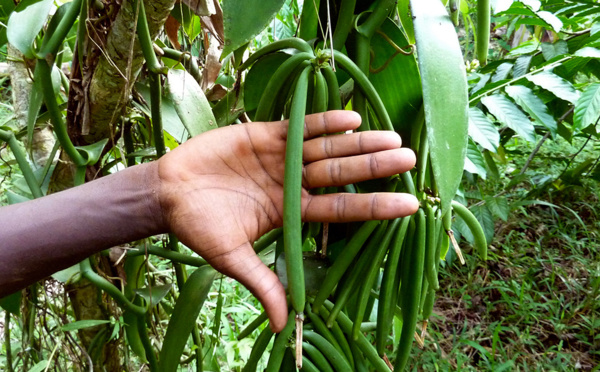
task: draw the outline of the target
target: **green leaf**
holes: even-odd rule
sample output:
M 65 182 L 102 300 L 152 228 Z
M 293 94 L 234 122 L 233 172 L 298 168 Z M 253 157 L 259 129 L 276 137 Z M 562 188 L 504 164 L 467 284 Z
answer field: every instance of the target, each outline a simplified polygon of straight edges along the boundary
M 483 229 L 488 245 L 493 239 L 495 228 L 494 220 L 492 214 L 486 205 L 475 205 L 469 209 L 475 216 L 479 222 Z
M 487 108 L 499 121 L 512 129 L 527 141 L 531 142 L 535 142 L 535 135 L 534 126 L 524 113 L 511 101 L 503 95 L 497 94 L 484 97 L 480 100 Z
M 40 372 L 46 370 L 50 363 L 48 360 L 42 360 L 34 365 L 29 371 L 30 372 Z
M 530 8 L 531 8 L 532 11 L 537 11 L 540 9 L 541 5 L 541 1 L 537 0 L 519 0 L 519 2 Z
M 28 58 L 35 59 L 34 42 L 37 36 L 45 24 L 54 2 L 53 0 L 24 0 L 18 5 L 9 18 L 7 28 L 7 37 L 9 42 Z
M 499 65 L 491 79 L 492 83 L 495 82 L 502 80 L 507 79 L 509 74 L 513 67 L 513 63 L 511 63 L 506 62 Z
M 423 89 L 424 110 L 428 135 L 431 161 L 435 180 L 438 186 L 442 211 L 448 210 L 462 178 L 468 135 L 468 103 L 466 74 L 460 46 L 455 29 L 442 3 L 438 0 L 412 0 L 411 3 L 419 65 Z
M 477 107 L 471 107 L 469 110 L 469 123 L 468 132 L 470 137 L 477 143 L 489 151 L 496 152 L 499 145 L 500 137 L 498 131 L 491 120 Z
M 173 101 L 176 110 L 183 124 L 192 137 L 212 129 L 217 128 L 217 123 L 207 99 L 197 82 L 187 71 L 170 69 L 168 73 L 168 77 L 167 96 Z
M 546 127 L 550 131 L 553 138 L 556 138 L 557 124 L 552 115 L 550 115 L 547 107 L 541 99 L 533 93 L 531 89 L 521 85 L 516 85 L 512 86 L 509 86 L 505 88 L 506 93 L 526 112 L 538 123 Z
M 180 143 L 184 142 L 188 139 L 189 135 L 176 110 L 174 102 L 165 90 L 163 90 L 162 107 L 163 129 Z M 148 106 L 138 105 L 134 103 L 134 105 L 150 118 L 151 114 L 151 108 L 150 89 L 147 84 L 136 83 L 136 90 L 141 94 Z M 165 136 L 165 145 L 168 139 Z
M 110 321 L 108 320 L 101 320 L 90 319 L 86 320 L 82 320 L 66 324 L 61 327 L 61 330 L 66 331 L 73 331 L 81 329 L 93 327 L 101 325 L 110 323 Z
M 547 71 L 545 71 L 538 74 L 527 76 L 527 79 L 536 85 L 541 87 L 551 92 L 557 97 L 572 103 L 575 104 L 579 97 L 579 92 L 575 90 L 571 83 L 555 74 Z
M 13 192 L 9 190 L 6 191 L 7 201 L 9 205 L 10 205 L 28 201 L 33 199 L 29 198 L 19 194 Z
M 78 150 L 84 157 L 87 161 L 86 165 L 93 165 L 97 163 L 101 155 L 104 148 L 108 142 L 108 137 L 102 140 L 90 145 L 76 147 Z
M 160 362 L 158 370 L 166 372 L 176 371 L 180 363 L 180 359 L 190 334 L 196 322 L 198 315 L 207 296 L 217 272 L 210 265 L 206 265 L 199 268 L 192 273 L 181 290 L 180 296 L 177 300 L 165 334 L 163 345 L 158 358 Z
M 563 40 L 559 40 L 554 43 L 550 43 L 542 42 L 541 46 L 543 57 L 547 61 L 556 57 L 560 55 L 568 54 L 568 45 L 567 41 Z
M 172 287 L 171 283 L 167 284 L 154 286 L 150 287 L 146 287 L 138 289 L 135 289 L 135 293 L 141 296 L 145 299 L 147 303 L 149 303 L 153 306 L 157 305 L 164 297 L 168 294 Z
M 574 129 L 582 130 L 591 125 L 594 125 L 597 121 L 600 114 L 600 83 L 592 83 L 583 92 L 576 104 L 574 114 Z
M 517 58 L 513 69 L 513 77 L 516 78 L 520 77 L 526 74 L 529 70 L 530 64 L 532 59 L 532 55 L 522 55 Z
M 260 101 L 262 95 L 269 81 L 279 66 L 287 60 L 291 56 L 286 53 L 272 53 L 261 58 L 253 64 L 248 73 L 244 85 L 244 107 L 250 118 L 254 121 L 254 115 Z
M 494 14 L 496 14 L 505 11 L 510 8 L 514 0 L 490 0 L 490 4 L 493 10 Z
M 369 79 L 379 94 L 395 128 L 401 135 L 408 136 L 422 104 L 422 94 L 421 81 L 414 53 L 410 55 L 399 54 L 390 41 L 399 46 L 404 46 L 410 44 L 399 28 L 388 18 L 371 40 L 371 66 L 374 70 L 369 75 Z
M 222 0 L 224 32 L 225 40 L 222 58 L 228 55 L 235 50 L 249 41 L 264 29 L 283 5 L 286 0 Z
M 535 14 L 553 29 L 553 31 L 557 33 L 561 31 L 563 24 L 561 20 L 556 16 L 552 13 L 547 11 L 539 11 Z
M 477 146 L 473 141 L 469 141 L 467 151 L 464 168 L 467 172 L 480 175 L 484 179 L 486 179 L 487 173 L 485 162 L 483 155 Z
M 489 209 L 495 218 L 496 217 L 502 219 L 503 221 L 507 221 L 510 209 L 507 199 L 505 197 L 489 196 L 485 196 L 484 199 Z
M 20 306 L 22 294 L 21 290 L 0 299 L 0 307 L 9 312 L 13 314 L 18 316 L 20 312 Z
M 511 57 L 518 56 L 525 54 L 529 54 L 535 52 L 541 44 L 537 41 L 535 40 L 531 40 L 526 42 L 522 43 L 517 47 L 512 49 L 507 55 L 507 57 Z
M 600 58 L 600 49 L 595 48 L 591 47 L 585 47 L 578 50 L 573 54 L 580 57 L 596 58 Z
M 80 267 L 78 263 L 70 267 L 52 274 L 52 278 L 66 284 L 71 284 L 76 282 L 81 278 L 80 271 Z

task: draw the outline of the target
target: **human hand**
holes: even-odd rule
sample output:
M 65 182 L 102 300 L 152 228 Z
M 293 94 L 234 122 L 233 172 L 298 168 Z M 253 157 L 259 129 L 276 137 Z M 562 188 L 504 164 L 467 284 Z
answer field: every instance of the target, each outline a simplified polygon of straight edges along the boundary
M 159 197 L 166 223 L 182 242 L 208 261 L 213 267 L 243 284 L 261 301 L 269 317 L 271 328 L 279 332 L 286 324 L 288 315 L 285 291 L 277 276 L 255 255 L 252 245 L 263 234 L 282 225 L 283 197 L 283 183 L 287 121 L 267 123 L 258 122 L 231 126 L 210 131 L 191 139 L 159 160 L 158 170 L 160 182 Z M 408 171 L 415 166 L 415 156 L 411 149 L 401 148 L 401 138 L 394 132 L 378 131 L 322 136 L 354 129 L 360 125 L 360 115 L 349 111 L 337 111 L 307 116 L 305 125 L 302 213 L 303 221 L 344 222 L 377 219 L 391 219 L 416 213 L 419 201 L 413 196 L 399 193 L 348 194 L 310 195 L 307 190 L 316 187 L 339 186 L 366 180 L 385 177 Z

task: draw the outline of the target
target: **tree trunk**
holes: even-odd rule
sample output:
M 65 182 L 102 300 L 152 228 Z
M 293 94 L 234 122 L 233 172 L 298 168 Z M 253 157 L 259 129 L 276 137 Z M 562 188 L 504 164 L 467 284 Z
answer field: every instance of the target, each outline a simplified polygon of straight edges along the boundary
M 120 117 L 126 104 L 129 100 L 131 90 L 144 62 L 142 52 L 136 36 L 136 10 L 135 3 L 130 0 L 124 0 L 107 39 L 105 51 L 106 55 L 101 56 L 93 74 L 89 88 L 89 122 L 83 123 L 81 129 L 87 143 L 93 143 L 105 138 L 114 138 L 115 132 L 115 124 Z M 174 5 L 174 0 L 157 0 L 155 1 L 145 1 L 145 6 L 151 37 L 155 39 Z

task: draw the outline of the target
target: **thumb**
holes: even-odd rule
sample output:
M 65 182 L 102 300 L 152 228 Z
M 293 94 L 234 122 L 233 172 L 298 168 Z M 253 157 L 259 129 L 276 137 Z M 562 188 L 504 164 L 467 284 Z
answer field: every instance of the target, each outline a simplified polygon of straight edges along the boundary
M 288 309 L 285 291 L 280 281 L 274 272 L 265 265 L 255 253 L 250 243 L 246 243 L 226 254 L 230 257 L 219 256 L 220 264 L 212 265 L 223 273 L 235 279 L 245 286 L 262 304 L 269 318 L 271 330 L 275 332 L 280 332 L 286 325 L 288 318 Z M 227 265 L 221 265 L 226 261 Z M 207 260 L 212 264 L 211 260 Z

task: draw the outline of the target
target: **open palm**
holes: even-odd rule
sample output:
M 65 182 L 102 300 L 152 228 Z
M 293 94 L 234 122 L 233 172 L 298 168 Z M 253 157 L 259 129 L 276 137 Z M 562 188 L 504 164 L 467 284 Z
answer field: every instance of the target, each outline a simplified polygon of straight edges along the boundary
M 268 123 L 252 123 L 232 126 L 211 131 L 195 137 L 176 150 L 165 155 L 159 162 L 160 198 L 167 224 L 182 242 L 204 258 L 219 271 L 240 281 L 261 301 L 271 320 L 271 327 L 276 331 L 281 330 L 287 321 L 287 308 L 284 289 L 274 273 L 263 264 L 253 251 L 252 243 L 265 233 L 282 225 L 283 197 L 283 182 L 287 121 Z M 304 221 L 341 222 L 375 219 L 390 219 L 414 213 L 418 207 L 417 200 L 410 195 L 387 193 L 310 195 L 307 190 L 315 187 L 338 186 L 365 180 L 384 177 L 407 171 L 414 166 L 415 156 L 411 150 L 400 148 L 401 142 L 399 136 L 392 132 L 370 132 L 324 136 L 357 128 L 360 124 L 360 117 L 348 110 L 307 116 L 305 124 L 302 214 Z

